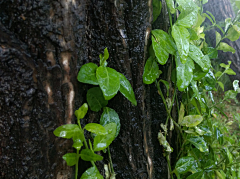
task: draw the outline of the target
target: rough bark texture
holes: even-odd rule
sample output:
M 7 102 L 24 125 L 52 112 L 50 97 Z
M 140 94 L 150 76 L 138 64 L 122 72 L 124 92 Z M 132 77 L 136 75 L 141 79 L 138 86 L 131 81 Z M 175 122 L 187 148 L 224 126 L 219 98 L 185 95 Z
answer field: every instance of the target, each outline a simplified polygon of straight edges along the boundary
M 118 179 L 128 179 L 167 178 L 167 165 L 162 153 L 162 149 L 157 140 L 157 133 L 160 128 L 159 124 L 166 120 L 166 116 L 163 105 L 154 86 L 145 86 L 142 81 L 143 68 L 147 55 L 146 51 L 151 28 L 152 11 L 151 0 L 133 0 L 129 1 L 119 0 L 36 0 L 32 1 L 26 0 L 0 0 L 0 142 L 0 179 L 29 178 L 56 178 L 61 179 L 73 177 L 73 167 L 67 167 L 62 158 L 63 154 L 73 151 L 70 140 L 60 139 L 53 135 L 54 128 L 67 123 L 75 123 L 74 111 L 86 101 L 86 92 L 92 86 L 80 83 L 76 79 L 78 71 L 83 64 L 90 62 L 99 63 L 98 56 L 107 46 L 110 54 L 109 66 L 124 74 L 131 81 L 138 103 L 137 107 L 133 107 L 121 94 L 117 94 L 115 98 L 110 101 L 108 106 L 116 110 L 121 120 L 121 133 L 111 146 L 112 158 Z M 84 125 L 89 122 L 98 122 L 100 117 L 101 113 L 89 112 L 81 124 Z M 106 160 L 96 163 L 103 175 L 103 163 L 107 163 L 107 156 L 103 155 Z M 81 172 L 90 167 L 90 163 L 80 162 Z
M 210 11 L 215 17 L 217 24 L 223 24 L 224 26 L 224 21 L 226 18 L 230 18 L 233 20 L 235 17 L 235 15 L 230 2 L 229 0 L 210 0 L 204 7 L 204 11 Z M 230 52 L 226 52 L 220 51 L 219 50 L 218 55 L 220 61 L 217 62 L 222 62 L 226 64 L 227 64 L 229 60 L 233 62 L 232 63 L 231 68 L 236 72 L 236 76 L 232 75 L 230 77 L 231 80 L 240 80 L 240 50 L 239 52 L 240 46 L 240 39 L 237 39 L 239 40 L 233 42 L 228 39 L 224 39 L 223 43 L 224 42 L 228 44 L 233 47 L 236 51 L 237 52 L 233 54 Z M 210 44 L 214 47 L 216 46 L 216 39 L 215 30 L 207 31 L 207 38 Z M 208 25 L 210 25 L 210 21 L 206 20 Z M 220 31 L 221 30 L 217 30 L 219 33 L 223 35 Z

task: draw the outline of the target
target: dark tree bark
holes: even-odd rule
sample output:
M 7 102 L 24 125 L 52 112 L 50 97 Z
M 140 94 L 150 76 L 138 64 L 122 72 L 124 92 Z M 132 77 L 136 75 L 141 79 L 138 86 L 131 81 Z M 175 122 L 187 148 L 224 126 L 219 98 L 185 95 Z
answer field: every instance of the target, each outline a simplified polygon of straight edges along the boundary
M 75 123 L 74 111 L 86 101 L 86 91 L 93 86 L 77 82 L 77 73 L 82 65 L 89 62 L 99 63 L 98 55 L 107 47 L 110 53 L 109 66 L 124 74 L 131 81 L 138 103 L 137 107 L 133 107 L 121 94 L 117 94 L 115 98 L 110 101 L 108 106 L 116 110 L 121 120 L 121 133 L 111 146 L 112 157 L 115 171 L 118 179 L 128 179 L 167 178 L 167 164 L 162 154 L 162 149 L 157 140 L 157 133 L 160 128 L 159 124 L 165 121 L 166 117 L 163 104 L 160 99 L 154 86 L 145 86 L 142 81 L 143 68 L 147 57 L 147 49 L 151 27 L 152 13 L 151 0 L 133 0 L 129 1 L 117 0 L 39 0 L 32 1 L 25 0 L 0 0 L 0 111 L 0 178 L 6 179 L 23 178 L 40 178 L 56 178 L 60 179 L 73 177 L 73 167 L 68 167 L 61 157 L 66 153 L 73 151 L 71 141 L 58 138 L 53 135 L 54 128 L 67 123 Z M 85 119 L 81 121 L 83 126 L 89 122 L 99 122 L 101 114 L 89 111 Z M 103 175 L 103 163 L 107 163 L 107 157 L 103 154 L 106 160 L 96 163 Z M 90 163 L 81 162 L 80 167 L 83 171 L 90 167 Z
M 231 5 L 230 0 L 210 0 L 204 7 L 204 11 L 210 11 L 215 17 L 217 23 L 220 24 L 224 24 L 224 20 L 227 18 L 231 18 L 232 20 L 235 18 L 235 14 L 233 10 Z M 240 39 L 237 39 L 239 40 L 233 42 L 228 39 L 224 39 L 224 42 L 228 44 L 233 47 L 236 51 L 233 55 L 231 52 L 224 52 L 220 51 L 218 52 L 218 56 L 220 60 L 220 62 L 223 62 L 227 64 L 229 60 L 233 62 L 232 63 L 231 68 L 236 72 L 236 76 L 233 75 L 229 76 L 232 81 L 235 80 L 240 80 L 240 50 L 239 52 L 240 46 Z M 207 37 L 210 44 L 214 47 L 215 47 L 216 41 L 215 29 L 207 32 Z M 207 23 L 210 24 L 210 20 L 207 20 Z M 217 31 L 223 35 L 220 31 L 221 30 L 217 30 Z

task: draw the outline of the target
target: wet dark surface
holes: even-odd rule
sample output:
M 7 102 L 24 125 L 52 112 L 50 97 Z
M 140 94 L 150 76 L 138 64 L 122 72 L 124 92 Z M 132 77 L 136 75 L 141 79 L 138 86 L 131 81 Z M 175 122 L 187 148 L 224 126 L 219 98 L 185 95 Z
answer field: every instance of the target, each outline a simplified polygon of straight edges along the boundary
M 145 39 L 146 34 L 151 28 L 151 10 L 148 5 L 148 1 L 140 1 L 78 0 L 60 1 L 40 0 L 31 1 L 25 0 L 0 0 L 0 119 L 0 146 L 0 163 L 1 169 L 0 178 L 71 178 L 74 171 L 73 167 L 67 167 L 61 158 L 64 153 L 72 151 L 71 144 L 68 140 L 56 138 L 53 134 L 53 130 L 60 125 L 68 123 L 76 123 L 73 111 L 86 101 L 86 91 L 92 86 L 79 83 L 76 79 L 79 68 L 87 62 L 99 63 L 99 55 L 107 46 L 110 54 L 108 65 L 125 75 L 132 85 L 139 105 L 135 107 L 120 94 L 110 101 L 108 106 L 116 110 L 121 120 L 121 133 L 111 146 L 111 150 L 114 167 L 118 179 L 128 179 L 167 178 L 167 165 L 165 159 L 162 155 L 162 149 L 157 140 L 157 134 L 160 128 L 160 123 L 166 120 L 164 107 L 154 85 L 150 86 L 145 86 L 142 81 L 143 68 L 147 56 Z M 89 112 L 82 124 L 99 121 L 101 113 Z M 80 162 L 81 171 L 90 167 L 90 163 Z M 103 174 L 102 164 L 107 162 L 107 156 L 104 155 L 105 160 L 96 164 Z

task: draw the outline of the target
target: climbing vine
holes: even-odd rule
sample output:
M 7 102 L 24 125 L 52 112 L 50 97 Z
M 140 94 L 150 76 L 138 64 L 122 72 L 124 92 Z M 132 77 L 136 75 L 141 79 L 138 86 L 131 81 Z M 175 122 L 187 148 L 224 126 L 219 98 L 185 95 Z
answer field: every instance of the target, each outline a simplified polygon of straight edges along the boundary
M 99 179 L 103 179 L 103 177 L 98 170 L 95 164 L 96 161 L 104 160 L 102 156 L 94 153 L 101 151 L 108 152 L 109 158 L 109 164 L 104 165 L 106 179 L 115 179 L 116 175 L 114 171 L 109 147 L 113 140 L 118 136 L 121 126 L 119 117 L 115 110 L 107 107 L 108 101 L 114 97 L 119 91 L 136 107 L 137 103 L 133 90 L 130 83 L 124 75 L 111 68 L 107 67 L 107 59 L 109 58 L 109 54 L 107 48 L 105 48 L 104 53 L 99 55 L 100 59 L 100 66 L 93 63 L 88 63 L 82 66 L 78 74 L 77 78 L 79 82 L 95 85 L 99 85 L 99 87 L 94 87 L 88 90 L 86 98 L 87 102 L 82 105 L 79 109 L 74 112 L 77 118 L 77 124 L 68 124 L 58 127 L 54 132 L 55 136 L 70 139 L 72 138 L 73 142 L 73 146 L 76 150 L 76 153 L 68 153 L 63 156 L 63 158 L 67 163 L 68 166 L 75 166 L 75 179 L 78 179 L 78 164 L 79 158 L 85 161 L 91 161 L 92 167 L 88 169 L 82 174 L 81 179 L 95 178 Z M 93 123 L 86 124 L 84 128 L 82 129 L 80 120 L 84 118 L 88 110 L 88 105 L 93 112 L 98 112 L 103 109 L 99 124 Z M 91 139 L 86 140 L 84 133 L 84 130 L 91 132 Z M 85 148 L 82 149 L 84 143 Z
M 174 173 L 178 179 L 183 178 L 191 179 L 220 178 L 240 178 L 239 138 L 235 136 L 231 136 L 228 129 L 223 121 L 217 120 L 221 114 L 228 119 L 227 115 L 217 106 L 227 100 L 235 99 L 240 90 L 237 79 L 233 83 L 233 90 L 226 91 L 223 98 L 216 103 L 213 96 L 213 91 L 216 91 L 216 87 L 219 86 L 224 90 L 224 86 L 220 79 L 224 74 L 235 75 L 235 72 L 230 68 L 231 62 L 227 64 L 221 63 L 220 65 L 224 71 L 215 71 L 211 64 L 211 59 L 218 59 L 218 51 L 229 52 L 235 53 L 235 49 L 222 41 L 227 38 L 233 41 L 239 39 L 240 33 L 239 13 L 233 21 L 231 18 L 225 19 L 225 28 L 223 29 L 217 23 L 214 16 L 209 12 L 203 13 L 203 5 L 209 0 L 166 0 L 167 10 L 168 8 L 170 27 L 168 32 L 158 29 L 152 30 L 151 35 L 152 44 L 149 48 L 149 57 L 145 65 L 143 77 L 143 83 L 148 84 L 155 83 L 159 94 L 163 101 L 166 111 L 168 115 L 165 124 L 161 124 L 162 131 L 158 133 L 159 142 L 163 146 L 169 169 L 169 177 L 174 178 Z M 169 131 L 173 131 L 174 125 L 178 133 L 178 145 L 180 149 L 173 149 L 167 140 Z M 217 28 L 216 35 L 216 46 L 212 47 L 207 44 L 205 40 L 205 32 L 210 29 L 214 29 Z M 159 65 L 165 65 L 170 59 L 171 81 L 166 81 L 160 78 L 162 71 L 159 70 Z M 153 15 L 155 21 L 161 10 L 161 1 L 153 0 Z M 171 114 L 173 104 L 178 104 L 178 121 L 174 120 Z M 177 150 L 177 155 L 176 164 L 171 164 L 170 160 L 170 156 L 173 150 Z M 205 29 L 203 22 L 207 19 L 213 24 Z M 178 100 L 177 91 L 182 92 L 182 99 L 181 104 Z M 174 94 L 170 97 L 170 87 L 173 83 Z M 168 91 L 165 97 L 161 90 L 164 86 Z

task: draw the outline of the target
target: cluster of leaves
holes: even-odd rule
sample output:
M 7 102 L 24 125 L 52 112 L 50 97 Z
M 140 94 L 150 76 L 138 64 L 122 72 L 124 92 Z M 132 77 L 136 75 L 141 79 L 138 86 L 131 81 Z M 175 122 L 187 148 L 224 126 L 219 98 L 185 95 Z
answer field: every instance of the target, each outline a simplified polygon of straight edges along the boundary
M 99 85 L 99 87 L 94 87 L 88 90 L 87 95 L 87 103 L 84 103 L 79 109 L 75 111 L 75 115 L 77 118 L 77 124 L 69 124 L 63 125 L 57 128 L 54 132 L 54 136 L 70 139 L 72 138 L 73 142 L 72 148 L 73 146 L 76 150 L 76 153 L 68 153 L 63 156 L 63 158 L 67 163 L 68 166 L 76 165 L 75 179 L 77 179 L 78 173 L 78 164 L 79 158 L 85 161 L 90 161 L 93 166 L 85 171 L 81 177 L 81 179 L 94 178 L 99 179 L 103 179 L 103 177 L 98 170 L 94 162 L 99 161 L 103 159 L 103 157 L 94 153 L 101 151 L 106 152 L 106 148 L 110 156 L 109 146 L 112 142 L 118 135 L 120 130 L 120 120 L 118 115 L 115 110 L 105 106 L 108 104 L 108 100 L 112 99 L 117 93 L 119 90 L 133 105 L 137 105 L 134 93 L 130 83 L 125 76 L 115 70 L 111 68 L 107 67 L 107 59 L 109 58 L 109 54 L 107 48 L 105 48 L 104 53 L 99 55 L 100 59 L 100 64 L 99 68 L 95 63 L 88 63 L 82 66 L 78 74 L 77 78 L 79 82 L 85 83 L 93 85 Z M 88 104 L 92 111 L 99 112 L 103 107 L 103 110 L 100 121 L 100 124 L 94 123 L 89 123 L 82 129 L 81 125 L 80 120 L 84 118 L 88 110 Z M 113 168 L 112 163 L 109 164 L 110 167 L 105 169 L 106 171 L 106 179 L 115 179 L 115 174 Z M 84 130 L 90 132 L 93 139 L 93 144 L 89 138 L 88 142 L 87 141 L 84 135 Z M 84 143 L 85 149 L 81 150 Z
M 230 68 L 231 62 L 227 64 L 219 64 L 225 70 L 214 73 L 210 59 L 214 59 L 218 57 L 218 50 L 235 53 L 235 49 L 222 41 L 227 38 L 233 41 L 239 39 L 240 33 L 240 25 L 238 21 L 238 16 L 233 20 L 229 18 L 225 20 L 225 29 L 223 30 L 216 22 L 215 18 L 210 12 L 204 13 L 202 7 L 209 0 L 166 0 L 171 26 L 168 33 L 158 29 L 152 31 L 152 44 L 149 49 L 150 56 L 146 62 L 143 77 L 143 83 L 148 84 L 155 83 L 165 105 L 168 116 L 165 125 L 161 124 L 164 134 L 160 131 L 158 135 L 159 142 L 164 148 L 166 157 L 169 163 L 169 155 L 173 150 L 166 139 L 168 129 L 173 130 L 174 123 L 181 135 L 179 142 L 181 148 L 178 154 L 178 160 L 172 173 L 170 163 L 169 165 L 170 173 L 173 177 L 174 172 L 178 178 L 197 178 L 201 179 L 218 177 L 221 178 L 237 178 L 236 171 L 240 169 L 240 165 L 238 165 L 239 145 L 236 145 L 236 141 L 228 135 L 226 130 L 221 123 L 213 121 L 214 117 L 214 109 L 220 114 L 226 116 L 224 112 L 218 108 L 214 100 L 212 92 L 216 90 L 216 85 L 219 85 L 224 91 L 224 86 L 220 80 L 224 74 L 235 75 L 235 72 Z M 216 31 L 216 47 L 210 47 L 205 41 L 204 26 L 202 25 L 206 18 L 209 19 L 212 24 L 210 28 L 218 28 L 220 33 Z M 183 93 L 181 106 L 179 110 L 179 118 L 178 122 L 174 121 L 171 116 L 171 109 L 174 102 L 177 89 Z M 173 66 L 171 74 L 172 82 L 159 79 L 160 74 L 162 73 L 159 69 L 159 64 L 164 65 L 168 62 L 169 56 L 172 60 Z M 165 99 L 160 88 L 161 81 L 169 91 L 169 83 L 175 83 L 175 91 L 173 97 Z M 233 85 L 234 90 L 226 91 L 222 102 L 229 99 L 236 99 L 236 95 L 240 92 L 238 82 L 234 80 Z M 172 25 L 172 16 L 175 16 L 176 22 Z M 153 6 L 157 7 L 157 2 L 153 0 Z M 180 14 L 177 19 L 177 10 Z M 170 118 L 170 126 L 168 121 Z

